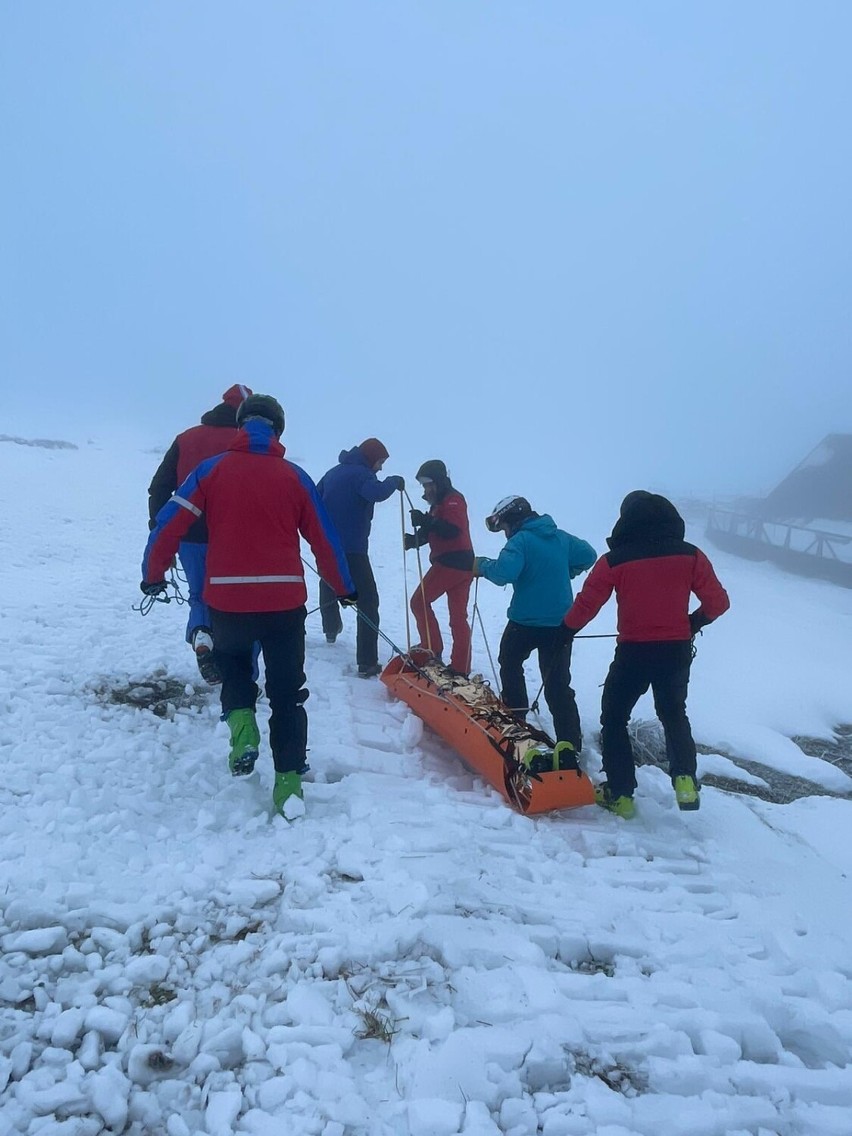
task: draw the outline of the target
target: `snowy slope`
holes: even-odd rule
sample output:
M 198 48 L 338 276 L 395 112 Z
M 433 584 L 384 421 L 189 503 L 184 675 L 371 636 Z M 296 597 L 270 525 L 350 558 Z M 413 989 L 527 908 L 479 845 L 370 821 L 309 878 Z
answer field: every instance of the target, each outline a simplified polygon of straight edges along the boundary
M 145 490 L 158 455 L 115 442 L 71 451 L 0 445 L 3 493 L 0 811 L 0 1135 L 101 1133 L 474 1136 L 850 1135 L 852 1016 L 850 800 L 814 796 L 783 807 L 706 788 L 699 814 L 678 813 L 666 777 L 653 767 L 640 770 L 639 817 L 629 825 L 594 808 L 531 820 L 513 813 L 382 688 L 352 676 L 354 626 L 331 648 L 311 615 L 308 642 L 312 783 L 306 786 L 307 816 L 291 825 L 270 817 L 271 762 L 267 753 L 245 783 L 230 779 L 215 693 L 199 686 L 178 608 L 160 606 L 145 619 L 133 612 L 146 529 Z M 690 708 L 698 741 L 849 793 L 849 778 L 828 761 L 803 756 L 790 735 L 830 736 L 831 726 L 852 719 L 849 692 L 852 592 L 713 553 L 733 610 L 702 638 Z M 378 507 L 373 554 L 388 635 L 405 644 L 398 506 Z M 592 737 L 612 640 L 587 640 L 575 648 L 575 678 L 594 770 Z M 156 676 L 177 679 L 175 707 L 163 717 L 109 698 Z M 509 595 L 483 585 L 478 598 L 494 654 Z M 571 528 L 558 500 L 536 504 Z M 488 674 L 488 657 L 477 634 L 474 663 Z M 608 609 L 588 631 L 612 631 Z M 609 505 L 601 514 L 597 546 L 611 521 Z

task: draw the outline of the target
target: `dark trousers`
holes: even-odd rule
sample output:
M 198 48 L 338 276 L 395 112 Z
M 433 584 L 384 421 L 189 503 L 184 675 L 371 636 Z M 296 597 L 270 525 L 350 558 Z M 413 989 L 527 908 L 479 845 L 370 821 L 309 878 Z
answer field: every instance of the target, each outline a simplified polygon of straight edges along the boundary
M 370 561 L 367 553 L 346 553 L 347 564 L 358 596 L 358 611 L 367 618 L 358 617 L 356 636 L 356 661 L 358 666 L 374 666 L 378 660 L 379 597 Z M 338 635 L 343 627 L 339 606 L 334 591 L 321 579 L 319 590 L 323 631 L 326 635 Z
M 650 687 L 653 692 L 655 708 L 664 730 L 670 778 L 685 775 L 696 776 L 696 750 L 685 708 L 692 656 L 691 641 L 662 642 L 622 643 L 618 645 L 603 689 L 601 719 L 601 748 L 604 770 L 612 796 L 632 795 L 636 786 L 634 758 L 628 732 L 628 723 L 635 704 Z
M 544 696 L 553 719 L 556 741 L 569 741 L 578 753 L 582 747 L 581 725 L 574 692 L 570 684 L 571 645 L 561 643 L 561 627 L 533 627 L 509 621 L 500 642 L 499 659 L 502 701 L 520 717 L 525 718 L 529 704 L 523 666 L 533 650 L 537 650 L 539 667 L 543 682 Z
M 305 605 L 293 610 L 255 613 L 232 613 L 210 609 L 218 667 L 222 676 L 221 701 L 223 717 L 236 709 L 255 709 L 258 689 L 252 676 L 254 643 L 259 642 L 265 665 L 266 692 L 270 705 L 270 743 L 276 772 L 303 771 L 306 766 L 307 736 L 307 716 L 304 706 L 310 692 L 304 687 L 305 635 Z

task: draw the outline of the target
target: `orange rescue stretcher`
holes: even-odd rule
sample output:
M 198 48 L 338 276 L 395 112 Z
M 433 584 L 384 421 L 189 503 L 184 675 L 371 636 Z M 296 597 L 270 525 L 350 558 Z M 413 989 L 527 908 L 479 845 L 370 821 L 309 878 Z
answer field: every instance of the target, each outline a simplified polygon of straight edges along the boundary
M 466 765 L 480 775 L 523 814 L 534 814 L 595 804 L 594 789 L 589 777 L 579 768 L 532 772 L 524 758 L 532 749 L 538 751 L 532 767 L 540 766 L 542 756 L 553 751 L 555 743 L 546 733 L 517 720 L 480 676 L 465 677 L 456 675 L 434 660 L 428 652 L 415 649 L 410 654 L 393 656 L 381 675 L 381 680 L 395 696 L 406 702 L 419 717 L 454 748 Z

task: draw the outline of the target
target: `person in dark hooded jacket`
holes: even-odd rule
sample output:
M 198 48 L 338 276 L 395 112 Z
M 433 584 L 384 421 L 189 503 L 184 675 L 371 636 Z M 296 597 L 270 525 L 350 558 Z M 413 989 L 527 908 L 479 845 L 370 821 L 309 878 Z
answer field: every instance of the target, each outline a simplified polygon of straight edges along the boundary
M 233 384 L 222 396 L 222 403 L 202 415 L 200 424 L 181 433 L 173 441 L 153 477 L 149 487 L 149 530 L 155 529 L 157 514 L 193 470 L 202 462 L 227 450 L 237 433 L 236 413 L 244 399 L 254 392 L 243 384 Z M 181 540 L 178 555 L 187 579 L 189 595 L 186 641 L 193 647 L 201 676 L 212 685 L 221 681 L 215 659 L 210 612 L 202 597 L 204 584 L 208 537 L 206 520 L 199 516 Z
M 596 790 L 598 803 L 626 819 L 634 815 L 635 764 L 628 732 L 629 716 L 640 697 L 651 687 L 656 710 L 665 734 L 669 770 L 679 808 L 695 811 L 700 805 L 695 746 L 685 708 L 695 634 L 729 609 L 730 601 L 704 552 L 684 540 L 685 525 L 674 505 L 664 497 L 641 490 L 627 495 L 608 542 L 610 551 L 598 560 L 563 622 L 568 640 L 589 623 L 615 591 L 618 609 L 616 653 L 604 685 L 601 713 L 601 749 L 606 782 Z M 690 595 L 695 594 L 701 605 L 690 614 Z
M 322 477 L 317 486 L 319 494 L 340 537 L 358 597 L 358 610 L 365 618 L 358 618 L 356 637 L 356 659 L 359 676 L 369 678 L 378 675 L 381 669 L 378 658 L 379 595 L 368 553 L 369 538 L 375 503 L 387 500 L 393 493 L 404 489 L 404 479 L 396 474 L 380 480 L 377 475 L 389 455 L 383 443 L 375 438 L 368 438 L 359 445 L 340 453 L 337 464 Z M 328 642 L 333 643 L 343 629 L 338 602 L 333 590 L 321 579 L 320 584 L 320 601 L 323 630 Z

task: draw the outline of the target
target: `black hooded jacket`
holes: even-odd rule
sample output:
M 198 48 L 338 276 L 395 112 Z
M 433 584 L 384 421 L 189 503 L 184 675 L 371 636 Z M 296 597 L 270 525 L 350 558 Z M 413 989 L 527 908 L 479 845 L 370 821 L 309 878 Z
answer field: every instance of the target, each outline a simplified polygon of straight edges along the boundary
M 223 402 L 202 415 L 200 425 L 190 428 L 177 436 L 168 450 L 153 477 L 148 490 L 149 498 L 149 528 L 154 529 L 157 514 L 185 479 L 200 462 L 225 451 L 229 447 L 237 432 L 236 409 L 230 404 Z M 194 523 L 184 538 L 188 543 L 206 543 L 208 538 L 206 524 L 202 517 Z
M 620 515 L 607 542 L 611 550 L 598 560 L 565 618 L 565 625 L 574 632 L 583 629 L 615 591 L 618 608 L 618 642 L 652 642 L 689 640 L 698 628 L 712 621 L 728 609 L 730 601 L 705 554 L 695 546 L 685 541 L 685 525 L 674 505 L 664 497 L 638 490 L 624 499 Z M 701 605 L 690 617 L 689 608 L 691 594 L 697 595 Z

